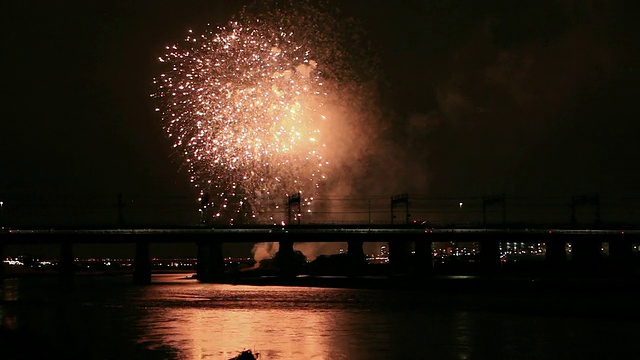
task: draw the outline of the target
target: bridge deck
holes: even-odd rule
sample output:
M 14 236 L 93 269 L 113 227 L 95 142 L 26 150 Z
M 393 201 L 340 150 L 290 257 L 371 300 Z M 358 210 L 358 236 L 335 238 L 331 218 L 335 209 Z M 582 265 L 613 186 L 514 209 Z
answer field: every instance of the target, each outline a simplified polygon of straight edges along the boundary
M 384 242 L 400 240 L 409 240 L 479 242 L 490 240 L 527 242 L 544 241 L 551 239 L 567 241 L 578 241 L 586 238 L 604 241 L 623 241 L 640 239 L 640 229 L 574 229 L 552 228 L 521 228 L 515 229 L 493 228 L 426 228 L 406 226 L 371 227 L 355 226 L 297 226 L 285 227 L 262 226 L 256 227 L 190 228 L 147 228 L 125 229 L 19 229 L 6 231 L 0 234 L 0 244 L 69 243 L 133 243 L 143 241 L 158 243 L 190 243 L 202 241 L 243 242 L 253 243 L 258 242 L 275 242 L 285 240 L 291 240 L 295 242 L 345 242 L 351 240 L 370 242 Z

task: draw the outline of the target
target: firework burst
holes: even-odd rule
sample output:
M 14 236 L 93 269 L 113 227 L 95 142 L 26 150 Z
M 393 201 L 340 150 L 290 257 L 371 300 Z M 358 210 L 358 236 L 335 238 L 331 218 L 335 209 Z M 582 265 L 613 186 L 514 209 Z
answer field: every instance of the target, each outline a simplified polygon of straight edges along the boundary
M 221 223 L 235 223 L 253 221 L 278 223 L 288 218 L 284 204 L 288 195 L 301 193 L 300 206 L 310 213 L 313 199 L 320 189 L 330 167 L 326 154 L 327 129 L 336 129 L 327 104 L 336 102 L 340 79 L 345 74 L 341 46 L 334 38 L 338 27 L 329 15 L 309 5 L 284 6 L 252 14 L 246 9 L 226 25 L 199 35 L 190 32 L 181 44 L 169 46 L 159 59 L 167 70 L 154 80 L 157 91 L 151 95 L 161 101 L 157 111 L 161 112 L 164 129 L 187 167 L 193 184 L 199 189 L 201 198 L 207 197 L 207 216 Z

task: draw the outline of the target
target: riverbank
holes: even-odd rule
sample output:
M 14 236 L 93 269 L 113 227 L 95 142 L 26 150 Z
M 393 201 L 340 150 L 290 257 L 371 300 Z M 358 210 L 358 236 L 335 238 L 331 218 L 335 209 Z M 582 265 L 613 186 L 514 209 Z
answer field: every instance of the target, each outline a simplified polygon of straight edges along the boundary
M 220 282 L 225 284 L 259 286 L 285 286 L 341 288 L 406 292 L 407 296 L 419 296 L 427 300 L 424 306 L 451 306 L 472 311 L 506 312 L 532 315 L 615 318 L 640 322 L 640 309 L 637 305 L 640 301 L 640 279 L 582 278 L 533 278 L 509 277 L 445 276 L 437 276 L 418 278 L 410 276 L 379 277 L 300 276 L 292 278 L 281 278 L 273 276 L 231 279 Z
M 635 278 L 623 279 L 601 278 L 533 278 L 497 276 L 493 277 L 471 276 L 435 276 L 425 277 L 403 276 L 373 276 L 369 277 L 325 276 L 301 276 L 286 278 L 275 276 L 262 276 L 260 277 L 239 277 L 224 279 L 219 282 L 236 285 L 323 287 L 342 288 L 393 290 L 405 290 L 430 292 L 509 294 L 541 294 L 550 293 L 562 295 L 576 295 L 605 294 L 621 296 L 640 296 L 640 279 Z
M 61 275 L 57 269 L 43 269 L 24 267 L 12 267 L 10 268 L 5 268 L 1 276 L 6 279 L 12 278 L 35 277 L 55 277 Z M 123 268 L 121 269 L 99 270 L 78 270 L 74 272 L 74 276 L 123 276 L 132 275 L 133 272 L 131 268 Z M 155 269 L 151 271 L 154 274 L 183 274 L 188 275 L 195 274 L 195 271 L 191 269 Z

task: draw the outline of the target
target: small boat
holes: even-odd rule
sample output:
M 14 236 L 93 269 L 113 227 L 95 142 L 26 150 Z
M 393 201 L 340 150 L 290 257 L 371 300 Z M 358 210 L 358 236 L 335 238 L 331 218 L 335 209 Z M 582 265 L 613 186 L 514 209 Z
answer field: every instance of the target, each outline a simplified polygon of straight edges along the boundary
M 230 359 L 228 360 L 257 360 L 259 357 L 259 353 L 254 353 L 250 350 L 244 350 L 238 355 L 237 356 Z

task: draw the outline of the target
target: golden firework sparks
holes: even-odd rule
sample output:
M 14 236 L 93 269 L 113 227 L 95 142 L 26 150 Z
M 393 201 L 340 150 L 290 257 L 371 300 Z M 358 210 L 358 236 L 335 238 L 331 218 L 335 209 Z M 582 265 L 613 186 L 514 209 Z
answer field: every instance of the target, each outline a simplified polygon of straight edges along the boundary
M 249 220 L 279 223 L 287 218 L 283 204 L 287 195 L 302 193 L 301 206 L 310 211 L 312 202 L 327 175 L 326 139 L 324 131 L 332 120 L 326 109 L 327 98 L 337 94 L 330 94 L 346 66 L 336 66 L 341 56 L 340 47 L 332 38 L 330 18 L 316 8 L 296 2 L 285 9 L 278 8 L 252 15 L 245 11 L 226 25 L 199 35 L 190 32 L 181 44 L 166 47 L 166 53 L 159 58 L 167 70 L 154 80 L 157 90 L 152 96 L 160 100 L 162 105 L 156 109 L 162 116 L 164 129 L 188 168 L 192 183 L 200 190 L 200 196 L 211 195 L 210 215 L 223 224 Z

